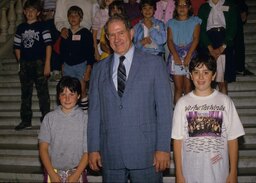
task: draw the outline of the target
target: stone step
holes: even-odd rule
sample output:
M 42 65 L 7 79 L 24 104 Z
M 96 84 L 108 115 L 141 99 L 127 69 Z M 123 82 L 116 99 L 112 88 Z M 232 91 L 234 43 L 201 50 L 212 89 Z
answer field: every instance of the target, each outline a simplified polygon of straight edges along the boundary
M 255 91 L 256 89 L 256 82 L 254 81 L 239 81 L 231 83 L 228 85 L 228 89 L 230 92 L 239 91 Z
M 21 101 L 20 100 L 12 101 L 2 101 L 0 100 L 2 105 L 0 105 L 0 111 L 18 110 L 20 109 L 20 105 Z M 39 102 L 38 100 L 36 101 L 32 101 L 32 110 L 39 110 Z M 56 108 L 56 102 L 55 100 L 51 100 L 50 103 L 50 108 L 52 109 Z
M 245 1 L 249 8 L 253 7 L 251 6 L 256 6 L 256 4 L 255 0 L 245 0 Z
M 250 23 L 252 22 L 248 23 L 247 22 L 244 26 L 244 33 L 246 37 L 247 33 L 255 33 L 255 29 L 254 31 L 255 27 L 255 23 L 254 22 Z M 256 14 L 251 14 L 250 16 L 254 18 L 256 18 Z
M 0 87 L 2 88 L 6 88 L 10 87 L 15 88 L 20 88 L 21 85 L 19 80 L 18 77 L 19 76 L 15 76 L 17 77 L 17 81 L 13 81 L 12 83 L 12 81 L 8 81 L 8 79 L 5 79 L 5 81 L 1 81 L 0 83 Z M 51 87 L 55 88 L 57 84 L 57 82 L 51 81 L 49 81 L 48 84 L 49 87 Z
M 255 40 L 256 38 L 255 32 L 251 32 L 251 29 L 247 28 L 244 30 L 244 38 L 245 40 L 250 39 Z M 251 25 L 250 27 L 252 27 Z M 245 46 L 246 48 L 246 45 Z
M 15 126 L 18 125 L 21 120 L 20 121 L 20 116 L 13 116 L 7 117 L 9 116 L 2 117 L 1 115 L 0 120 L 0 125 L 1 129 L 5 129 L 9 128 L 10 129 L 14 129 Z M 32 119 L 32 126 L 39 129 L 41 123 L 40 120 L 40 116 L 35 117 L 35 115 Z
M 254 42 L 247 42 L 246 45 L 246 51 L 251 51 L 251 50 L 255 51 L 256 49 L 256 43 Z

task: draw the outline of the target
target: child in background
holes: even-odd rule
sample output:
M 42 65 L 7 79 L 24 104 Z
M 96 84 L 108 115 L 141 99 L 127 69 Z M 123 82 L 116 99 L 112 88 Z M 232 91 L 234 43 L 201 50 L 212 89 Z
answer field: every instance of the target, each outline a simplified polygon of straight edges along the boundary
M 101 30 L 104 26 L 109 17 L 109 8 L 108 10 L 109 5 L 114 1 L 112 0 L 101 0 L 100 8 L 96 13 L 94 19 L 93 17 L 92 26 L 92 30 L 94 46 L 95 60 L 98 61 L 100 60 L 100 56 L 102 51 L 100 50 L 99 43 L 101 34 Z
M 154 0 L 141 0 L 140 5 L 140 7 L 143 17 L 134 27 L 134 37 L 133 42 L 134 40 L 135 47 L 143 51 L 156 55 L 163 56 L 165 51 L 164 46 L 166 42 L 166 33 L 165 26 L 163 22 L 159 20 L 154 18 L 154 13 L 156 9 L 156 4 Z
M 175 7 L 176 5 L 175 11 L 174 18 L 168 21 L 167 26 L 167 43 L 170 53 L 169 57 L 167 61 L 167 65 L 169 73 L 173 76 L 174 86 L 174 104 L 176 104 L 178 100 L 183 94 L 188 94 L 191 90 L 191 82 L 189 76 L 188 67 L 190 60 L 194 57 L 196 53 L 195 51 L 197 47 L 199 41 L 199 37 L 201 20 L 197 17 L 192 16 L 192 11 L 191 4 L 190 0 L 175 0 Z
M 228 94 L 228 83 L 236 81 L 236 65 L 234 61 L 234 42 L 237 31 L 237 9 L 233 3 L 229 0 L 208 0 L 207 3 L 202 4 L 200 8 L 198 13 L 198 17 L 202 19 L 202 22 L 200 36 L 200 50 L 202 54 L 207 52 L 216 59 L 217 65 L 217 74 L 215 80 L 218 84 L 219 91 L 225 94 Z
M 52 39 L 53 45 L 55 44 L 58 39 L 58 38 L 60 35 L 59 31 L 56 28 L 54 22 L 54 17 L 56 6 L 56 0 L 41 0 L 43 3 L 43 20 L 50 31 Z M 59 81 L 59 80 L 61 77 L 61 72 L 62 64 L 58 54 L 54 49 L 54 45 L 53 48 L 51 58 L 51 74 L 50 81 Z
M 206 0 L 191 0 L 191 2 L 193 10 L 193 13 L 196 17 L 198 14 L 199 8 L 202 7 L 200 6 L 206 2 Z
M 233 102 L 228 96 L 221 93 L 211 87 L 216 75 L 216 62 L 214 58 L 208 56 L 196 59 L 195 59 L 190 62 L 189 69 L 195 88 L 194 90 L 179 100 L 175 107 L 173 118 L 172 138 L 174 139 L 174 154 L 176 170 L 176 182 L 187 183 L 193 182 L 222 183 L 226 182 L 231 183 L 237 182 L 238 150 L 238 137 L 244 135 L 244 130 Z
M 136 1 L 138 0 L 128 0 L 128 2 L 126 3 L 124 3 L 124 7 L 125 13 L 130 22 L 132 26 L 134 26 L 139 22 L 142 17 L 141 11 L 140 10 L 140 6 L 138 2 Z
M 88 106 L 87 91 L 86 84 L 89 80 L 90 75 L 92 66 L 94 62 L 94 55 L 93 38 L 92 34 L 89 30 L 85 28 L 80 26 L 80 22 L 82 21 L 83 17 L 83 13 L 82 9 L 77 6 L 71 6 L 68 11 L 67 14 L 70 25 L 70 29 L 68 29 L 68 35 L 67 39 L 61 38 L 60 53 L 61 59 L 64 63 L 63 70 L 63 76 L 70 76 L 75 77 L 80 80 L 82 88 L 81 101 L 80 105 L 83 110 L 87 110 Z
M 78 102 L 81 96 L 81 86 L 79 80 L 68 76 L 63 76 L 56 87 L 57 93 L 57 101 L 59 105 L 55 110 L 46 115 L 41 126 L 38 138 L 39 140 L 39 151 L 42 162 L 47 172 L 45 176 L 44 182 L 87 182 L 85 169 L 88 163 L 87 142 L 87 119 L 86 115 L 77 105 Z
M 50 32 L 46 28 L 44 22 L 38 21 L 38 18 L 41 13 L 41 9 L 42 9 L 40 0 L 27 0 L 24 4 L 24 14 L 26 18 L 26 22 L 19 25 L 16 32 L 14 39 L 14 48 L 15 54 L 17 61 L 20 65 L 19 75 L 21 86 L 21 107 L 20 111 L 21 119 L 21 123 L 15 127 L 15 130 L 20 130 L 28 128 L 31 128 L 31 121 L 32 115 L 31 104 L 34 82 L 36 88 L 39 101 L 40 110 L 42 114 L 41 121 L 46 114 L 50 111 L 50 100 L 48 88 L 48 82 L 47 80 L 50 74 L 50 62 L 52 49 L 51 47 L 52 41 Z
M 175 8 L 175 1 L 173 0 L 161 0 L 156 3 L 156 8 L 154 16 L 155 18 L 162 21 L 166 24 L 168 21 L 169 20 L 173 18 L 173 16 Z
M 166 27 L 167 21 L 173 18 L 173 16 L 175 8 L 175 1 L 173 0 L 161 0 L 156 3 L 156 8 L 154 16 L 155 18 L 164 22 Z M 167 60 L 169 55 L 169 51 L 168 46 L 167 44 L 164 45 L 165 51 L 165 58 L 163 59 Z
M 100 60 L 101 60 L 108 57 L 112 52 L 112 48 L 111 50 L 108 39 L 106 39 L 106 35 L 103 27 L 101 30 L 100 45 L 101 51 L 102 49 L 102 55 L 101 53 Z M 124 6 L 122 5 L 125 4 L 121 1 L 113 1 L 109 6 L 109 17 L 119 14 L 119 15 L 123 15 L 125 16 Z

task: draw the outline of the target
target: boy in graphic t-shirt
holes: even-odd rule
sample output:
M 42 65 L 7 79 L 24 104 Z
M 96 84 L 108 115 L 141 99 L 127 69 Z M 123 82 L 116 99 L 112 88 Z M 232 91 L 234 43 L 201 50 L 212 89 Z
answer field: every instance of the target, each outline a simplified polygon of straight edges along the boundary
M 195 89 L 185 96 L 179 99 L 175 107 L 173 118 L 172 138 L 174 139 L 174 153 L 176 169 L 176 176 L 177 182 L 187 183 L 191 182 L 208 183 L 214 183 L 237 182 L 238 150 L 238 143 L 237 138 L 245 134 L 240 120 L 233 102 L 228 96 L 219 92 L 211 87 L 212 80 L 214 81 L 216 74 L 216 62 L 213 57 L 203 57 L 190 61 L 189 70 Z
M 42 122 L 44 116 L 50 111 L 50 100 L 48 88 L 48 82 L 47 80 L 50 74 L 50 61 L 52 50 L 51 46 L 52 40 L 50 32 L 42 21 L 37 21 L 42 9 L 40 0 L 27 0 L 24 5 L 24 14 L 26 18 L 26 22 L 19 25 L 16 32 L 14 39 L 14 48 L 15 54 L 17 61 L 20 65 L 20 69 L 19 74 L 21 86 L 21 110 L 20 108 L 21 123 L 15 127 L 15 130 L 20 130 L 24 129 L 31 128 L 31 119 L 32 117 L 31 102 L 34 82 L 36 88 L 39 101 L 40 110 L 42 114 L 41 120 Z

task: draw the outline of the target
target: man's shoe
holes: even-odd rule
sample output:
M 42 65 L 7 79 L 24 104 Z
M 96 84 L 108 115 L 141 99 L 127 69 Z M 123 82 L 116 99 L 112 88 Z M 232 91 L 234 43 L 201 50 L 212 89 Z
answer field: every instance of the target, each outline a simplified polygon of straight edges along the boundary
M 20 124 L 15 127 L 16 132 L 17 131 L 27 129 L 31 129 L 32 127 L 30 123 L 26 123 L 22 122 Z

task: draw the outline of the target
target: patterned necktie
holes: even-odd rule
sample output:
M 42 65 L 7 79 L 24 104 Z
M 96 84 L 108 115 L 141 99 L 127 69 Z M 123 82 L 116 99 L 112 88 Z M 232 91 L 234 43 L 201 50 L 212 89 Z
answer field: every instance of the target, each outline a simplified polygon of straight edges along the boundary
M 126 70 L 124 65 L 123 62 L 125 60 L 125 56 L 120 56 L 119 59 L 119 63 L 117 76 L 118 90 L 118 94 L 121 98 L 122 97 L 125 89 L 126 77 Z

